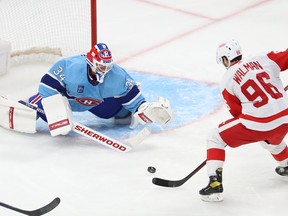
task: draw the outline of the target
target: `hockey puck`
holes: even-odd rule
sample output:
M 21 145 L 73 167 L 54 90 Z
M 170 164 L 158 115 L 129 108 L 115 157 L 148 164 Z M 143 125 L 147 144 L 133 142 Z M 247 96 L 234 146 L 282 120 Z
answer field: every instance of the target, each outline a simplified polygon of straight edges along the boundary
M 155 173 L 156 172 L 156 168 L 151 166 L 150 165 L 147 169 L 147 171 L 151 173 Z

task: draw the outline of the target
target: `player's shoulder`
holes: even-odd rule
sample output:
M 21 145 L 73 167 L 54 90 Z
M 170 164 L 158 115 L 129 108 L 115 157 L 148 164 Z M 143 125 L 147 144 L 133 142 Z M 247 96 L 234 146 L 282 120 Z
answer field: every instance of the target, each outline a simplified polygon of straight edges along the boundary
M 103 83 L 103 86 L 113 86 L 114 89 L 120 88 L 121 90 L 123 86 L 126 86 L 128 82 L 133 84 L 134 86 L 136 83 L 134 80 L 126 70 L 118 65 L 114 63 L 112 69 L 108 72 Z
M 55 64 L 61 65 L 62 64 L 74 64 L 86 62 L 86 57 L 83 55 L 73 55 L 75 56 L 66 57 L 59 59 Z
M 246 61 L 250 61 L 259 59 L 266 58 L 268 53 L 266 52 L 261 52 L 259 53 L 258 53 L 254 55 L 248 56 L 246 59 Z
M 112 69 L 111 70 L 115 72 L 117 72 L 123 74 L 127 74 L 128 72 L 123 68 L 117 64 L 114 63 Z
M 61 59 L 65 62 L 67 62 L 65 63 L 71 65 L 84 64 L 82 63 L 86 64 L 86 56 L 84 55 L 76 55 L 69 57 Z
M 70 57 L 64 58 L 58 61 L 55 65 L 57 67 L 63 67 L 63 69 L 66 69 L 70 71 L 73 71 L 73 69 L 77 70 L 77 68 L 79 68 L 81 69 L 86 67 L 87 65 L 86 61 L 86 57 L 82 55 L 75 55 Z
M 111 76 L 109 77 L 114 77 L 119 79 L 123 78 L 121 79 L 126 79 L 127 76 L 129 76 L 128 72 L 123 68 L 120 66 L 116 64 L 113 64 L 113 66 L 111 70 L 107 75 Z

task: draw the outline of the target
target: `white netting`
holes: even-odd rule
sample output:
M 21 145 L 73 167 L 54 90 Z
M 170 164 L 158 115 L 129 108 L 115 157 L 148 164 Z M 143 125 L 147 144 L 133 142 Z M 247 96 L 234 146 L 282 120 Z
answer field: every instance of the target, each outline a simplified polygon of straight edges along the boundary
M 87 52 L 90 48 L 91 38 L 90 0 L 0 0 L 0 39 L 11 42 L 13 59 L 18 59 L 16 62 L 28 56 L 35 55 L 31 58 L 37 57 L 36 60 L 41 60 L 43 55 L 54 55 L 56 50 L 57 56 L 61 53 L 61 55 L 65 56 Z M 53 52 L 49 54 L 50 50 Z
M 37 62 L 41 61 L 46 62 L 51 62 L 53 63 L 57 61 L 63 56 L 60 48 L 40 47 L 33 47 L 33 48 L 22 51 L 16 51 L 11 53 L 10 64 L 10 66 L 12 66 L 25 63 L 33 62 L 37 61 Z

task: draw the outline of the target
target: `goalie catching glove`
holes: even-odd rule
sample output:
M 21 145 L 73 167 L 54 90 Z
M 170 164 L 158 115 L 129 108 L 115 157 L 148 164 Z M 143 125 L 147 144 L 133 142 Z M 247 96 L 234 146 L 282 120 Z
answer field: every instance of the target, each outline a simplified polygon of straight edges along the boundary
M 172 118 L 172 109 L 171 109 L 169 100 L 162 97 L 158 97 L 158 100 L 155 102 L 150 102 L 152 103 L 146 102 L 142 103 L 139 107 L 137 112 L 133 115 L 134 117 L 135 123 L 131 125 L 131 128 L 135 128 L 136 126 L 135 122 L 139 123 L 144 124 L 152 122 L 156 122 L 163 125 L 166 124 L 170 122 Z

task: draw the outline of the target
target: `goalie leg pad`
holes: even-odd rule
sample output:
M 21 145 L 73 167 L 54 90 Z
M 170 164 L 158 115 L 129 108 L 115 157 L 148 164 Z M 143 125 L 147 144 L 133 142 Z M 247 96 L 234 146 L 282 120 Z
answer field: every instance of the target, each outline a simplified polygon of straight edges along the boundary
M 22 105 L 15 101 L 9 100 L 6 97 L 4 100 L 3 96 L 0 100 L 0 124 L 2 127 L 20 132 L 29 133 L 36 133 L 36 114 L 37 114 L 35 110 L 32 110 Z
M 51 136 L 64 135 L 68 134 L 72 129 L 73 128 L 72 117 L 72 112 L 68 101 L 67 98 L 59 94 L 57 94 L 52 96 L 45 98 L 42 99 L 42 103 L 46 116 Z

